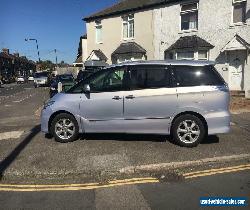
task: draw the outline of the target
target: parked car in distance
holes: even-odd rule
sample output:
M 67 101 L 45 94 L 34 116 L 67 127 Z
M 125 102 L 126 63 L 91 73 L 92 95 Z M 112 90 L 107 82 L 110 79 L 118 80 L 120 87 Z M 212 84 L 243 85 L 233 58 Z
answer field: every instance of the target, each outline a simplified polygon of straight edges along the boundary
M 34 87 L 36 88 L 40 86 L 48 86 L 49 84 L 49 72 L 36 72 L 34 75 Z
M 34 80 L 33 74 L 32 76 L 31 74 L 28 78 L 29 83 L 30 82 L 33 82 Z
M 48 101 L 44 106 L 41 117 L 41 127 L 43 132 L 52 134 L 58 142 L 70 142 L 77 139 L 79 133 L 124 133 L 157 134 L 171 135 L 177 144 L 181 146 L 192 147 L 197 146 L 208 135 L 230 132 L 229 94 L 229 90 L 227 85 L 215 68 L 213 62 L 207 61 L 139 61 L 110 66 L 92 75 L 85 80 L 81 81 L 64 93 L 58 94 Z
M 18 76 L 17 79 L 17 84 L 22 84 L 27 82 L 27 78 L 26 78 L 23 76 Z
M 75 81 L 73 75 L 71 74 L 61 74 L 63 75 L 58 75 L 53 78 L 55 79 L 52 79 L 50 87 L 50 97 L 52 97 L 56 94 L 58 93 L 58 83 L 61 82 L 62 84 L 62 91 L 64 92 L 71 88 L 71 87 L 75 85 Z

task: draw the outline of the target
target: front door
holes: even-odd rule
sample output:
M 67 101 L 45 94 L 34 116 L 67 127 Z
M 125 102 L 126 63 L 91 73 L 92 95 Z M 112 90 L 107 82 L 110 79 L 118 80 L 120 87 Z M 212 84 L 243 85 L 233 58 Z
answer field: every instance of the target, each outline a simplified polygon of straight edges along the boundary
M 171 118 L 176 110 L 177 98 L 176 92 L 176 88 L 172 88 L 170 85 L 170 72 L 166 66 L 156 66 L 143 65 L 139 66 L 133 66 L 129 67 L 129 74 L 131 79 L 130 84 L 130 91 L 124 92 L 124 129 L 129 133 L 155 133 L 168 134 L 170 129 L 170 122 Z
M 246 59 L 246 51 L 244 50 L 237 50 L 239 51 L 235 51 L 229 52 L 229 86 L 230 90 L 233 90 L 240 91 L 244 90 L 244 77 L 243 79 L 244 73 L 244 67 Z
M 80 104 L 80 111 L 83 122 L 83 125 L 85 132 L 123 132 L 123 99 L 124 79 L 125 69 L 121 68 L 110 70 L 98 73 L 94 76 L 90 77 L 88 82 L 90 86 L 90 94 L 82 94 L 82 100 Z

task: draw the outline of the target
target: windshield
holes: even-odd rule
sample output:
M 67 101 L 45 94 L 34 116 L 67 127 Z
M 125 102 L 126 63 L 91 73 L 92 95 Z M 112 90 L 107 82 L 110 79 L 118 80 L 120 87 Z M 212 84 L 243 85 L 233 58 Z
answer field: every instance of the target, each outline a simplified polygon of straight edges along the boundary
M 41 77 L 48 77 L 48 72 L 38 72 L 40 73 L 36 73 L 35 72 L 34 77 L 38 78 Z

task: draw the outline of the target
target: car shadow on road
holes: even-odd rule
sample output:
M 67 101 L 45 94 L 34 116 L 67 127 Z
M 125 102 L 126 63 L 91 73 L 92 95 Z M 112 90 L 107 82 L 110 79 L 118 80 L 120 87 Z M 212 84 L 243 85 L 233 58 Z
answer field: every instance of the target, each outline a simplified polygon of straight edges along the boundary
M 83 140 L 105 140 L 124 141 L 142 141 L 161 142 L 165 142 L 167 141 L 171 143 L 176 144 L 170 135 L 166 135 L 146 134 L 133 134 L 113 133 L 97 133 L 99 134 L 93 133 L 88 133 L 90 134 L 85 134 L 80 136 L 80 139 Z M 213 136 L 209 136 L 202 141 L 201 144 L 212 144 L 219 143 L 219 137 L 214 135 Z
M 115 133 L 89 133 L 87 134 L 81 135 L 80 138 L 82 140 L 106 140 L 125 141 L 144 141 L 159 142 L 163 142 L 169 140 L 169 141 L 171 140 L 170 136 L 164 135 L 145 134 L 133 134 Z
M 40 125 L 37 125 L 31 129 L 29 134 L 15 147 L 13 151 L 11 151 L 7 157 L 0 162 L 0 181 L 2 180 L 4 173 L 10 166 L 15 160 L 18 156 L 25 148 L 34 138 L 40 131 Z
M 207 137 L 200 143 L 203 144 L 212 144 L 219 143 L 219 137 L 215 135 L 212 135 Z

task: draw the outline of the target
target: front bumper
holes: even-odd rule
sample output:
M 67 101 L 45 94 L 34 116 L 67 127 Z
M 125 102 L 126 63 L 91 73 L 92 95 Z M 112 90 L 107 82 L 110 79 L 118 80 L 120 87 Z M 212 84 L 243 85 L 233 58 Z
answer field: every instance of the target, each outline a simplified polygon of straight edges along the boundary
M 44 133 L 50 133 L 49 128 L 49 120 L 51 116 L 53 113 L 52 109 L 50 107 L 46 107 L 48 108 L 42 110 L 41 115 L 41 131 Z

